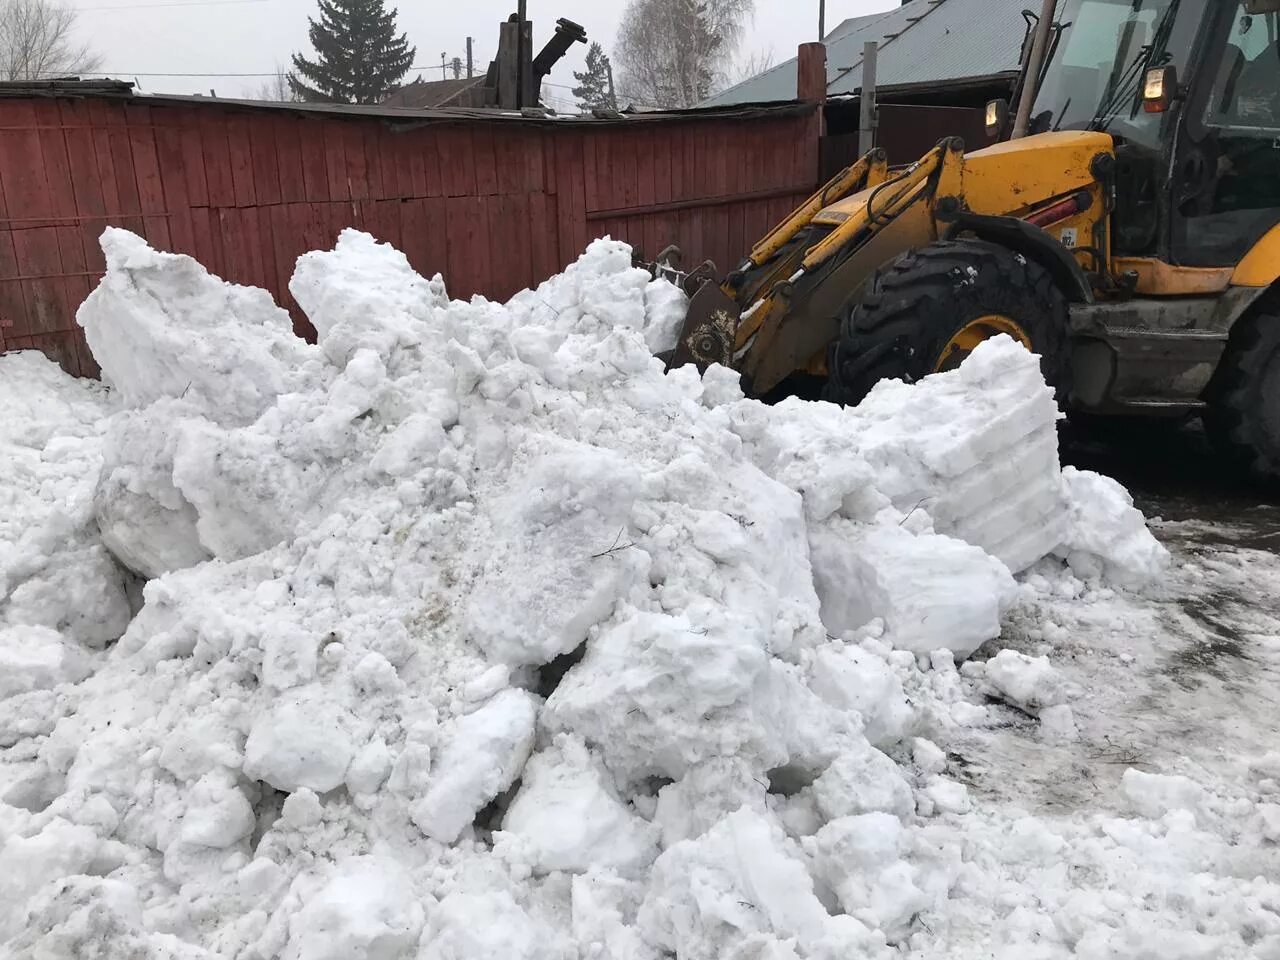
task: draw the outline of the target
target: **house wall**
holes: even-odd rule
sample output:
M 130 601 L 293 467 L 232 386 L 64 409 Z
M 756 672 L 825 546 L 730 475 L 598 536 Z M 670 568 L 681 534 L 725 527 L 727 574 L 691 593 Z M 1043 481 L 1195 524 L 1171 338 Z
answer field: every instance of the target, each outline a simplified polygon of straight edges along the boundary
M 710 258 L 726 269 L 815 188 L 819 169 L 819 114 L 797 107 L 736 117 L 704 114 L 620 123 L 525 122 L 500 119 L 416 121 L 149 98 L 0 97 L 0 351 L 38 348 L 78 375 L 98 372 L 73 315 L 105 269 L 97 238 L 108 224 L 133 229 L 158 248 L 192 255 L 224 279 L 265 288 L 292 312 L 300 336 L 313 333 L 286 289 L 295 260 L 303 251 L 331 246 L 340 229 L 356 226 L 402 249 L 421 274 L 443 273 L 452 296 L 504 298 L 562 269 L 595 237 L 611 234 L 654 256 L 670 242 L 681 244 L 691 265 Z

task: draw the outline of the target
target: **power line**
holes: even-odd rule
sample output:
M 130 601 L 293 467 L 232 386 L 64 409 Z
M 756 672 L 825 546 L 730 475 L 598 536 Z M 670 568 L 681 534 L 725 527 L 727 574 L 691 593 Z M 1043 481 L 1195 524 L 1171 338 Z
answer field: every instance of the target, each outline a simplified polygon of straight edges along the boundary
M 275 76 L 282 71 L 276 70 L 261 72 L 207 72 L 203 73 L 183 72 L 145 72 L 126 70 L 112 70 L 110 71 L 100 71 L 94 75 L 103 76 L 177 78 L 253 78 Z M 439 70 L 439 64 L 433 66 L 427 65 L 416 65 L 407 69 L 411 70 Z M 209 2 L 266 2 L 266 0 L 209 0 Z
M 111 11 L 145 9 L 151 10 L 172 7 L 191 7 L 232 5 L 266 3 L 270 0 L 177 0 L 177 2 L 170 2 L 93 6 L 76 8 L 76 12 Z

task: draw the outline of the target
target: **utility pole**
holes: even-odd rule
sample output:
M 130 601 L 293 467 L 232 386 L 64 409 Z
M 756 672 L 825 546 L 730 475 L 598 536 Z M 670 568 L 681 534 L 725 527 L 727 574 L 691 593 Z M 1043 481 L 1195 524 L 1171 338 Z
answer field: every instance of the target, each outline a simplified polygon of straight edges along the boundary
M 473 45 L 473 38 L 469 36 L 466 39 L 466 74 L 468 79 L 473 78 L 474 74 Z
M 441 58 L 442 80 L 447 80 L 447 52 L 441 52 Z
M 819 0 L 819 26 L 818 41 L 822 43 L 825 39 L 825 10 L 826 0 Z

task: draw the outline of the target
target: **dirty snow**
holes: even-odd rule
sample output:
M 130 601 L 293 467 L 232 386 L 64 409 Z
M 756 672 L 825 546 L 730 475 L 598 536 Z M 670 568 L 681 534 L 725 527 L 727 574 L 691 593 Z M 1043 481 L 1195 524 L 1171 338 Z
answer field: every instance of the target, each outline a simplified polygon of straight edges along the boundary
M 1049 802 L 1055 781 L 1076 790 L 1079 779 L 1035 760 L 1037 752 L 1077 759 L 1118 728 L 1123 687 L 1152 649 L 1154 596 L 1189 583 L 1116 483 L 1058 468 L 1055 407 L 1036 360 L 1005 338 L 983 345 L 961 369 L 914 385 L 882 384 L 856 411 L 790 401 L 772 409 L 745 399 L 727 370 L 664 372 L 652 355 L 680 321 L 682 298 L 633 267 L 626 245 L 599 240 L 565 273 L 505 304 L 449 301 L 443 280 L 417 277 L 401 254 L 354 231 L 300 261 L 290 289 L 321 335 L 307 346 L 265 294 L 221 283 L 189 259 L 155 253 L 126 231 L 103 235 L 109 274 L 79 313 L 108 387 L 74 382 L 31 353 L 0 357 L 0 503 L 0 943 L 8 956 L 268 959 L 691 958 L 1266 956 L 1280 952 L 1279 760 L 1261 750 L 1227 766 L 1124 754 L 1090 797 Z M 1101 656 L 1114 689 L 1089 683 Z

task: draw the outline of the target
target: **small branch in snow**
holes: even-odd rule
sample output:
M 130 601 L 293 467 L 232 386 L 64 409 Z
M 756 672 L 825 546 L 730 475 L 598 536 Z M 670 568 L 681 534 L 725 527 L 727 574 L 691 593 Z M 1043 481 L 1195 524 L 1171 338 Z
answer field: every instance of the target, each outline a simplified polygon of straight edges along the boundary
M 621 543 L 622 538 L 625 532 L 625 527 L 618 533 L 612 546 L 608 549 L 600 553 L 592 555 L 592 559 L 599 559 L 635 547 L 635 542 Z
M 928 500 L 933 498 L 926 497 L 917 502 L 917 503 L 899 523 L 900 527 L 905 524 L 918 509 Z

